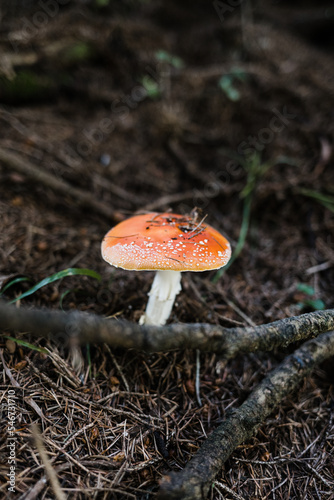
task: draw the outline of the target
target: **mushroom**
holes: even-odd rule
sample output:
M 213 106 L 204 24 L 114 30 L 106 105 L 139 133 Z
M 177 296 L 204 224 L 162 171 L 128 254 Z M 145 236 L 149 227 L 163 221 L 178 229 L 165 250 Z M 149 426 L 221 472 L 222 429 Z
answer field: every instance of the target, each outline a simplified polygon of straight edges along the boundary
M 188 216 L 171 213 L 149 213 L 135 216 L 121 222 L 110 230 L 103 239 L 101 249 L 103 258 L 111 265 L 128 270 L 152 270 L 157 271 L 149 294 L 149 298 L 146 310 L 140 319 L 139 324 L 156 325 L 164 325 L 170 315 L 176 296 L 181 291 L 181 271 L 206 271 L 220 268 L 227 264 L 231 255 L 230 243 L 216 230 L 204 223 L 204 219 L 198 221 L 198 214 Z

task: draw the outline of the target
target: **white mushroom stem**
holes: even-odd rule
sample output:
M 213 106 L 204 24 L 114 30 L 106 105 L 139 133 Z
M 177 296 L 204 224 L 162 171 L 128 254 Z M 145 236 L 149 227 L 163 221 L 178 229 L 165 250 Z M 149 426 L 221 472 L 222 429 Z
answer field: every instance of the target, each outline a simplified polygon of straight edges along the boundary
M 181 291 L 181 272 L 177 271 L 171 271 L 168 270 L 164 271 L 157 271 L 153 281 L 151 289 L 149 293 L 149 298 L 146 310 L 140 319 L 139 324 L 153 325 L 160 326 L 165 324 L 172 310 L 176 295 Z

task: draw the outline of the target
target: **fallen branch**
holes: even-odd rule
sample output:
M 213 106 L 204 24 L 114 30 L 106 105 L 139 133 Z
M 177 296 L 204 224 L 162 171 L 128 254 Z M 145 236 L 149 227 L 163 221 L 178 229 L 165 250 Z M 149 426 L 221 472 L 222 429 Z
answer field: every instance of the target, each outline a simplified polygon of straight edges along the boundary
M 50 173 L 41 169 L 15 153 L 10 152 L 0 148 L 0 162 L 12 169 L 26 176 L 36 182 L 50 188 L 63 196 L 69 196 L 76 201 L 78 206 L 92 209 L 103 216 L 108 218 L 112 221 L 120 221 L 120 214 L 116 212 L 108 205 L 94 198 L 91 193 L 83 189 L 74 187 L 74 186 Z
M 173 324 L 161 327 L 151 326 L 141 326 L 127 321 L 109 320 L 98 316 L 77 311 L 66 313 L 60 311 L 19 308 L 0 301 L 0 329 L 8 331 L 29 332 L 37 336 L 48 338 L 70 345 L 84 345 L 88 342 L 93 344 L 106 343 L 111 346 L 126 349 L 132 348 L 148 352 L 155 352 L 189 348 L 220 353 L 225 360 L 231 359 L 240 353 L 263 351 L 270 351 L 278 347 L 285 347 L 294 342 L 311 338 L 330 330 L 334 329 L 334 309 L 310 313 L 277 321 L 269 324 L 252 327 L 245 327 L 225 328 L 218 325 L 202 324 Z
M 237 409 L 230 411 L 225 421 L 211 434 L 198 451 L 181 472 L 172 472 L 162 479 L 160 491 L 158 496 L 159 500 L 198 500 L 207 498 L 211 485 L 224 463 L 239 445 L 253 436 L 264 421 L 278 406 L 284 398 L 296 389 L 304 377 L 310 373 L 320 363 L 334 355 L 334 331 L 321 334 L 318 338 L 308 341 L 287 358 L 263 380 L 243 404 Z

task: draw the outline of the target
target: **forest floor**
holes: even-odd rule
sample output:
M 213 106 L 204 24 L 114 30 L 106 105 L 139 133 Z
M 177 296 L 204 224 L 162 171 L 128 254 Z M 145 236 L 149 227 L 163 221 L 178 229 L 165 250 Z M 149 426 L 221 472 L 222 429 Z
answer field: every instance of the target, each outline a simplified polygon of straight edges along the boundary
M 41 280 L 66 268 L 87 268 L 101 274 L 101 281 L 85 276 L 66 277 L 19 301 L 16 305 L 83 311 L 137 322 L 144 310 L 153 273 L 114 269 L 101 259 L 100 247 L 104 234 L 116 223 L 138 211 L 188 213 L 195 207 L 201 209 L 208 223 L 224 233 L 235 251 L 241 227 L 249 229 L 239 257 L 215 283 L 216 272 L 186 273 L 169 322 L 218 324 L 224 326 L 261 324 L 321 308 L 334 308 L 334 179 L 333 158 L 334 110 L 333 14 L 330 2 L 317 3 L 257 2 L 252 6 L 222 8 L 223 2 L 98 2 L 94 4 L 53 0 L 46 9 L 36 5 L 25 11 L 3 9 L 0 30 L 0 287 L 19 277 L 30 278 L 6 289 L 1 297 L 10 301 Z M 30 423 L 39 422 L 45 446 L 67 498 L 155 498 L 161 477 L 171 470 L 181 470 L 231 408 L 237 408 L 270 370 L 296 346 L 278 352 L 242 355 L 220 368 L 217 354 L 200 354 L 201 407 L 195 396 L 196 353 L 191 350 L 152 354 L 119 351 L 95 346 L 83 350 L 84 365 L 80 374 L 72 371 L 68 349 L 24 334 L 20 337 L 37 347 L 48 347 L 49 355 L 2 338 L 4 370 L 1 383 L 4 395 L 10 384 L 7 371 L 17 383 L 18 429 L 16 492 L 11 498 L 54 498 L 31 437 Z M 278 409 L 253 438 L 236 449 L 213 486 L 210 499 L 334 499 L 333 365 L 327 364 L 316 370 Z M 6 436 L 1 439 L 1 492 L 7 491 Z M 74 191 L 52 187 L 58 179 L 86 192 L 88 201 L 85 207 Z M 34 178 L 29 164 L 45 172 L 48 180 Z M 144 425 L 149 414 L 157 427 Z M 20 160 L 27 165 L 26 173 L 17 166 Z

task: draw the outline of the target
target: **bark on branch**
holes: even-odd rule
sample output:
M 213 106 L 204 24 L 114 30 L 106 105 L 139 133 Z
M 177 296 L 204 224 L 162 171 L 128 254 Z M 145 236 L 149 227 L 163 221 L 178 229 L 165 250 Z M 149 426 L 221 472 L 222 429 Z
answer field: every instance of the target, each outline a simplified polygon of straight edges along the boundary
M 236 328 L 225 328 L 218 325 L 202 324 L 173 324 L 161 327 L 149 326 L 141 326 L 126 321 L 110 320 L 95 315 L 79 312 L 64 313 L 60 311 L 19 308 L 0 301 L 0 329 L 8 331 L 29 332 L 37 336 L 47 338 L 69 344 L 106 343 L 114 347 L 127 349 L 132 348 L 148 352 L 155 352 L 189 348 L 220 353 L 223 359 L 228 360 L 240 353 L 263 351 L 270 351 L 278 347 L 285 347 L 293 342 L 315 337 L 324 332 L 334 329 L 334 309 L 310 313 L 277 321 L 269 324 L 254 327 Z
M 159 500 L 197 500 L 207 498 L 211 485 L 223 464 L 233 452 L 235 448 L 255 434 L 268 415 L 272 413 L 286 396 L 296 389 L 304 377 L 310 373 L 317 365 L 334 355 L 334 331 L 321 334 L 318 338 L 308 341 L 287 358 L 263 380 L 243 404 L 237 409 L 230 411 L 225 421 L 211 434 L 198 451 L 181 472 L 173 472 L 163 478 L 158 496 Z

